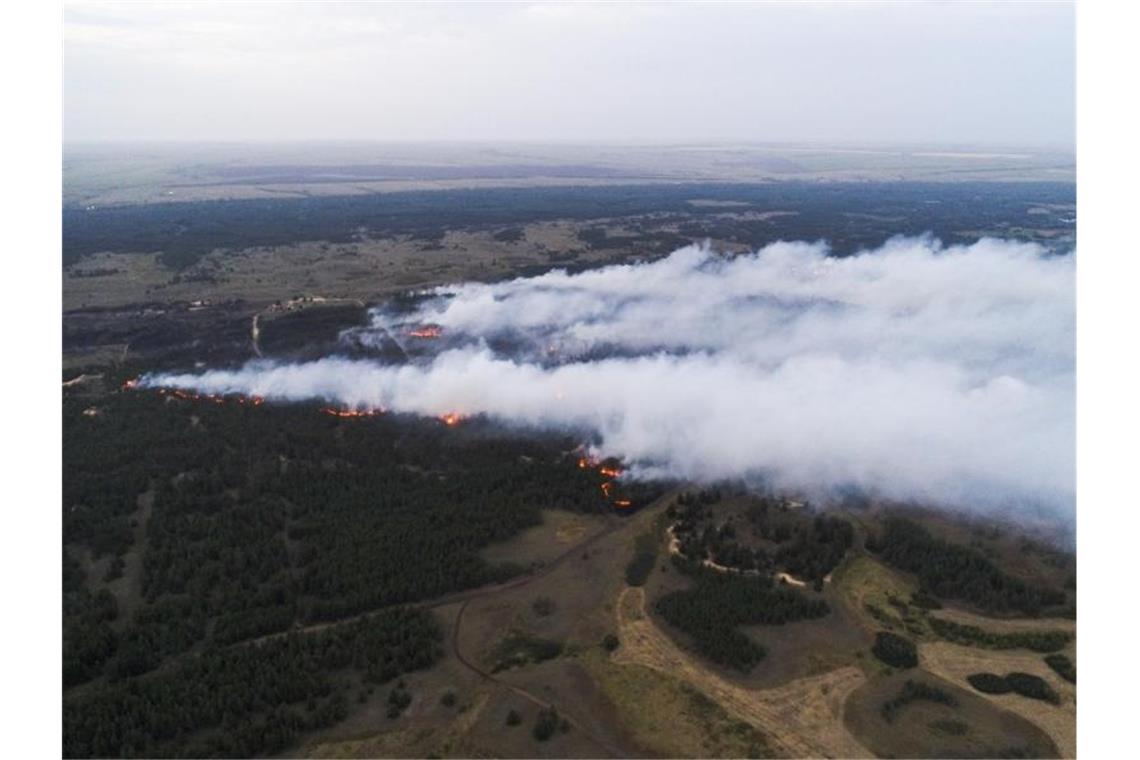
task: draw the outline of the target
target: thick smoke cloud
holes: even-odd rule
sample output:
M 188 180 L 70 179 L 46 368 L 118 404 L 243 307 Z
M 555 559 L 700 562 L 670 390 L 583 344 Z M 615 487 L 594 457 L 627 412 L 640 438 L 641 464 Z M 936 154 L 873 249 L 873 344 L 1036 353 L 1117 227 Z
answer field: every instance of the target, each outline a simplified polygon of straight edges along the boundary
M 495 284 L 466 284 L 434 290 L 409 313 L 375 310 L 370 326 L 343 335 L 353 346 L 402 347 L 413 358 L 403 361 L 334 357 L 298 364 L 254 361 L 239 369 L 146 377 L 143 384 L 260 395 L 272 400 L 324 399 L 341 405 L 426 414 L 481 413 L 512 424 L 591 431 L 600 454 L 624 457 L 636 473 L 693 479 L 752 478 L 811 493 L 854 485 L 888 497 L 981 508 L 1032 504 L 1068 516 L 1074 499 L 1074 257 L 1048 256 L 1035 245 L 987 239 L 970 246 L 945 248 L 930 238 L 892 240 L 878 249 L 847 258 L 829 258 L 824 244 L 776 243 L 750 255 L 727 257 L 694 245 L 653 263 L 613 266 L 572 275 L 562 271 Z M 412 327 L 440 325 L 437 340 L 410 337 Z

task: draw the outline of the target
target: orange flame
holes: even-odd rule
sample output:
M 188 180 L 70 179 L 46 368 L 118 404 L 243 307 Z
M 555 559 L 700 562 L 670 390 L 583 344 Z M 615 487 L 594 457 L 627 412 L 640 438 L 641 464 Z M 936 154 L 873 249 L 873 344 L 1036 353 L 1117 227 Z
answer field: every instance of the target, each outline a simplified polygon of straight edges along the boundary
M 613 485 L 611 481 L 606 481 L 601 484 L 601 489 L 604 495 L 608 498 L 610 497 Z
M 434 339 L 440 337 L 442 333 L 442 328 L 436 325 L 425 325 L 407 332 L 408 336 L 417 338 L 430 339 Z
M 121 386 L 122 390 L 133 390 L 137 388 L 139 383 L 139 378 L 133 378 L 125 381 Z
M 464 420 L 464 416 L 457 413 L 447 413 L 440 416 L 439 419 L 446 425 L 450 427 L 454 427 Z
M 632 502 L 627 499 L 614 500 L 614 505 L 620 508 L 627 508 L 631 506 Z

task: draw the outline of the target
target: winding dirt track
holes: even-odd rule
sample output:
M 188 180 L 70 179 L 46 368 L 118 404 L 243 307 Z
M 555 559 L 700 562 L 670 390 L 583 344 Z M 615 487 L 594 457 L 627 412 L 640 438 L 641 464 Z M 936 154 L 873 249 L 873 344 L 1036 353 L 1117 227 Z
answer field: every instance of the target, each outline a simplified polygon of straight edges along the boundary
M 465 657 L 460 648 L 458 639 L 461 621 L 470 599 L 462 603 L 456 616 L 452 631 L 451 646 L 457 661 L 486 681 L 502 687 L 543 708 L 558 708 L 553 703 L 546 701 L 524 688 L 498 678 Z M 613 757 L 626 757 L 628 754 L 589 731 L 563 710 L 557 710 L 559 715 L 576 730 Z
M 651 668 L 685 681 L 718 703 L 728 712 L 758 728 L 773 741 L 781 757 L 829 757 L 852 758 L 874 757 L 872 753 L 852 736 L 843 723 L 843 705 L 849 695 L 866 680 L 859 668 L 848 666 L 816 676 L 805 677 L 773 689 L 754 690 L 733 684 L 706 668 L 677 646 L 646 614 L 643 588 L 627 587 L 622 593 L 615 611 L 622 645 L 612 656 L 614 662 Z

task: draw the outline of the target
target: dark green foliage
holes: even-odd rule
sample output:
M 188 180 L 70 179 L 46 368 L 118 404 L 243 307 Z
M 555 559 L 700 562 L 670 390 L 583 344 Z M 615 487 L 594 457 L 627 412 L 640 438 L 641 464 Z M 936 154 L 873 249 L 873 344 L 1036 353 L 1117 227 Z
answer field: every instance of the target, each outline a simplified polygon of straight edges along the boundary
M 977 551 L 935 538 L 922 526 L 903 518 L 892 518 L 887 521 L 883 536 L 871 545 L 885 562 L 907 572 L 915 573 L 928 592 L 939 597 L 964 600 L 988 612 L 1019 612 L 1029 615 L 1036 615 L 1046 608 L 1064 604 L 1067 598 L 1061 590 L 1032 586 L 1005 573 Z
M 949 694 L 943 690 L 920 681 L 916 681 L 908 679 L 897 696 L 883 703 L 880 711 L 883 719 L 889 723 L 893 722 L 903 707 L 915 701 L 927 701 L 952 707 L 957 706 L 957 701 Z
M 1076 683 L 1076 665 L 1066 655 L 1059 653 L 1047 655 L 1044 659 L 1047 665 L 1057 673 L 1063 679 L 1071 683 Z
M 86 681 L 98 674 L 104 664 L 118 649 L 118 637 L 109 624 L 117 618 L 117 606 L 110 592 L 104 588 L 94 595 L 87 589 L 83 572 L 79 563 L 65 550 L 63 556 L 63 660 L 62 675 L 64 688 Z
M 991 673 L 981 673 L 973 674 L 967 677 L 968 682 L 976 689 L 985 693 L 994 694 L 1001 694 L 1013 692 L 1025 697 L 1053 703 L 1059 703 L 1060 697 L 1052 687 L 1043 679 L 1035 675 L 1019 672 L 1011 672 L 1004 676 Z
M 620 642 L 617 636 L 612 633 L 608 633 L 603 639 L 603 646 L 607 652 L 613 652 L 620 646 Z
M 63 209 L 63 262 L 66 267 L 94 252 L 162 252 L 163 263 L 178 270 L 190 266 L 211 250 L 283 245 L 300 241 L 353 242 L 362 233 L 372 237 L 407 235 L 419 240 L 438 241 L 447 230 L 464 228 L 493 229 L 552 219 L 584 220 L 669 212 L 684 221 L 677 236 L 652 230 L 625 240 L 609 238 L 604 231 L 584 233 L 592 247 L 635 244 L 645 251 L 663 254 L 687 241 L 709 238 L 743 242 L 754 247 L 780 239 L 828 239 L 841 256 L 880 243 L 893 235 L 916 235 L 931 232 L 949 244 L 975 240 L 962 229 L 986 229 L 1024 219 L 1029 227 L 1026 209 L 1036 203 L 1076 203 L 1073 183 L 829 183 L 783 182 L 753 185 L 727 184 L 634 185 L 601 187 L 511 188 L 425 191 L 346 196 L 167 203 L 98 207 L 69 206 Z M 725 219 L 717 207 L 700 208 L 688 203 L 693 198 L 740 201 L 762 207 L 794 210 L 798 213 L 762 221 Z M 1031 226 L 1051 225 L 1059 231 L 1072 231 L 1072 224 L 1036 218 Z M 900 216 L 886 224 L 872 214 Z M 915 203 L 916 198 L 938 200 L 934 203 Z
M 560 722 L 560 717 L 557 711 L 553 706 L 539 710 L 532 733 L 535 739 L 541 742 L 549 740 L 554 734 L 559 727 Z
M 901 668 L 911 668 L 917 666 L 918 662 L 916 646 L 912 641 L 896 634 L 886 631 L 876 632 L 876 639 L 871 651 L 879 660 L 892 667 Z
M 145 391 L 109 394 L 96 421 L 81 414 L 90 401 L 64 395 L 64 546 L 116 552 L 129 544 L 140 492 L 154 496 L 141 563 L 144 603 L 117 635 L 108 625 L 115 608 L 107 591 L 90 594 L 74 561 L 65 560 L 64 682 L 69 687 L 102 674 L 130 679 L 199 644 L 220 647 L 284 631 L 305 622 L 333 620 L 507 578 L 521 568 L 490 565 L 478 554 L 483 547 L 537 523 L 541 507 L 610 510 L 598 487 L 600 475 L 578 469 L 567 439 L 512 436 L 483 428 L 475 421 L 453 430 L 434 421 L 395 417 L 339 421 L 308 405 L 256 407 L 170 399 Z M 107 542 L 121 530 L 124 543 Z
M 505 724 L 512 727 L 521 724 L 522 719 L 519 713 L 512 708 L 508 713 L 505 720 Z
M 1066 646 L 1072 638 L 1071 634 L 1063 631 L 1029 631 L 1006 633 L 996 633 L 985 631 L 975 626 L 956 623 L 931 616 L 928 620 L 933 631 L 943 638 L 957 643 L 993 649 L 1003 649 L 1024 648 L 1043 653 L 1054 652 Z
M 190 755 L 219 756 L 251 756 L 279 751 L 289 745 L 300 731 L 332 725 L 347 716 L 347 701 L 333 674 L 349 668 L 371 683 L 383 683 L 404 672 L 430 667 L 441 655 L 442 633 L 430 613 L 409 609 L 395 609 L 305 635 L 291 634 L 259 643 L 212 651 L 179 661 L 178 665 L 144 678 L 99 687 L 64 702 L 64 753 L 65 757 Z M 314 710 L 300 709 L 308 702 Z
M 412 703 L 412 696 L 402 681 L 397 686 L 390 691 L 387 700 L 388 705 L 386 714 L 389 719 L 395 719 Z
M 920 589 L 912 593 L 910 603 L 921 609 L 932 610 L 941 609 L 944 605 L 934 596 L 922 589 Z
M 674 531 L 681 553 L 691 560 L 709 559 L 722 566 L 749 573 L 767 574 L 778 568 L 811 582 L 820 581 L 840 562 L 853 541 L 853 529 L 850 523 L 840 518 L 818 515 L 813 517 L 804 509 L 792 509 L 778 499 L 767 497 L 756 497 L 748 510 L 748 527 L 767 541 L 777 544 L 772 556 L 762 548 L 745 546 L 738 538 L 736 527 L 731 523 L 717 523 L 715 509 L 709 507 L 721 498 L 720 492 L 707 491 L 693 496 L 681 494 L 672 515 L 676 520 Z
M 1008 693 L 1012 690 L 1006 679 L 1002 676 L 991 673 L 978 673 L 967 676 L 967 681 L 977 690 L 989 694 L 1003 694 Z
M 657 602 L 656 611 L 670 624 L 690 636 L 697 651 L 714 662 L 747 672 L 765 656 L 765 650 L 737 629 L 741 625 L 762 624 L 780 624 L 825 616 L 830 610 L 823 600 L 809 598 L 795 590 L 773 584 L 771 578 L 719 573 L 679 561 L 677 567 L 696 579 L 696 588 L 668 593 Z
M 1035 675 L 1019 672 L 1011 672 L 1006 675 L 1005 680 L 1013 692 L 1029 698 L 1055 703 L 1059 703 L 1060 697 L 1052 687 L 1043 679 Z
M 634 556 L 626 568 L 625 573 L 626 583 L 631 586 L 643 586 L 649 577 L 657 561 L 657 542 L 654 536 L 650 534 L 643 534 L 636 539 Z

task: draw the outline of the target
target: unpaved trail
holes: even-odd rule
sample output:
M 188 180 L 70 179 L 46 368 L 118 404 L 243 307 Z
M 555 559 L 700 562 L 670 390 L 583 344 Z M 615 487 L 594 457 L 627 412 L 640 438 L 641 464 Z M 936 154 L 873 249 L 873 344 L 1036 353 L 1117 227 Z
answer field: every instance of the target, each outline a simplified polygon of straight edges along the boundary
M 251 321 L 250 335 L 253 352 L 258 358 L 262 358 L 263 354 L 260 345 L 260 337 L 261 331 L 260 320 L 262 315 L 278 312 L 290 312 L 295 310 L 300 310 L 314 306 L 342 303 L 349 303 L 366 309 L 367 305 L 362 299 L 318 296 L 307 296 L 299 299 L 293 299 L 282 305 L 273 304 L 253 314 Z
M 143 599 L 143 558 L 146 552 L 147 530 L 153 510 L 156 492 L 153 483 L 149 489 L 138 496 L 136 502 L 137 507 L 132 516 L 134 523 L 132 548 L 125 554 L 123 572 L 120 577 L 108 583 L 107 587 L 115 599 L 119 614 L 111 626 L 120 632 L 124 631 L 128 622 L 132 620 Z
M 671 641 L 646 614 L 644 590 L 638 587 L 627 587 L 619 597 L 616 614 L 621 645 L 611 657 L 616 663 L 649 667 L 685 681 L 722 706 L 726 711 L 760 729 L 773 743 L 784 757 L 823 757 L 868 758 L 875 756 L 851 735 L 843 724 L 843 706 L 848 696 L 866 680 L 862 671 L 852 666 L 843 667 L 825 674 L 803 678 L 774 689 L 752 690 L 732 684 L 701 665 Z
M 463 614 L 471 600 L 463 601 L 457 613 L 451 636 L 451 647 L 457 661 L 486 681 L 508 690 L 542 708 L 555 708 L 560 716 L 564 719 L 578 732 L 589 739 L 611 756 L 617 758 L 627 757 L 627 753 L 611 744 L 584 728 L 582 724 L 563 708 L 559 710 L 558 706 L 539 697 L 522 687 L 499 678 L 487 671 L 465 657 L 459 645 L 459 633 Z

